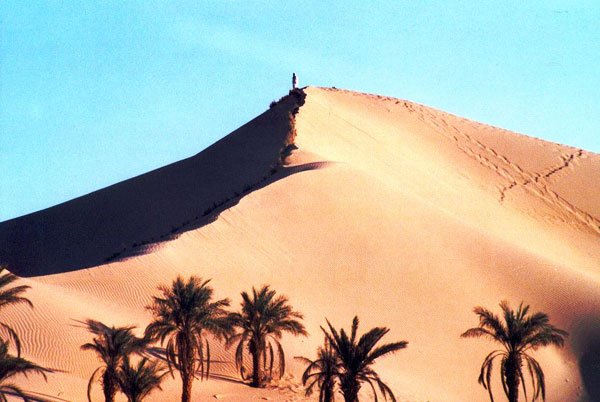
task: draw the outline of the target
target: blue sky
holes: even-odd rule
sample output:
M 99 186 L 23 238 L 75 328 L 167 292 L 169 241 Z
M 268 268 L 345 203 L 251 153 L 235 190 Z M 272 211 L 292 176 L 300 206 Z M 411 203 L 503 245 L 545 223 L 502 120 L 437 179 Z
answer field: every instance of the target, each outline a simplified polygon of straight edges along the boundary
M 42 209 L 195 154 L 268 108 L 268 103 L 287 92 L 293 70 L 299 75 L 301 85 L 333 86 L 413 100 L 463 116 L 549 140 L 600 152 L 600 1 L 489 1 L 289 2 L 247 1 L 134 2 L 20 1 L 0 1 L 0 221 Z

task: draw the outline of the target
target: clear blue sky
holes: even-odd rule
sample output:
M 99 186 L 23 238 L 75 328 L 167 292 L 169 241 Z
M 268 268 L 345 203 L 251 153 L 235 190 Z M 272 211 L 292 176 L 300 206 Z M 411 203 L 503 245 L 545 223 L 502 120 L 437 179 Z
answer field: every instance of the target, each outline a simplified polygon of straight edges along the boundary
M 600 153 L 600 1 L 425 1 L 351 2 L 294 1 L 283 7 L 268 1 L 195 1 L 185 2 L 37 1 L 3 0 L 0 4 L 0 221 L 50 206 L 175 161 L 193 155 L 268 108 L 268 103 L 287 92 L 293 70 L 299 75 L 301 85 L 333 86 L 409 99 L 473 119 Z

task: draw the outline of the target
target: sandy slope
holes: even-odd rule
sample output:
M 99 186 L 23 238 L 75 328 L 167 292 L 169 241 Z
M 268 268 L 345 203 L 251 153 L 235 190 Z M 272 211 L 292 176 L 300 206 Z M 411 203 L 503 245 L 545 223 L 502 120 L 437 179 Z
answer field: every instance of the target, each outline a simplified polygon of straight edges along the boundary
M 74 320 L 92 317 L 109 323 L 146 325 L 150 318 L 143 309 L 158 284 L 167 283 L 178 273 L 212 278 L 218 297 L 231 297 L 237 307 L 240 291 L 267 282 L 290 298 L 295 307 L 305 313 L 310 338 L 284 340 L 288 355 L 312 356 L 322 338 L 319 327 L 327 316 L 335 325 L 348 327 L 353 314 L 359 314 L 362 329 L 381 324 L 391 328 L 388 341 L 406 339 L 410 344 L 406 350 L 382 360 L 377 367 L 402 401 L 486 401 L 486 393 L 476 382 L 480 362 L 493 346 L 485 341 L 459 339 L 460 333 L 477 323 L 471 307 L 479 305 L 495 308 L 501 299 L 532 304 L 532 308 L 548 312 L 553 320 L 572 334 L 565 350 L 547 349 L 536 354 L 547 373 L 549 402 L 600 400 L 600 383 L 596 376 L 600 361 L 600 192 L 600 156 L 483 125 L 406 101 L 337 90 L 310 88 L 292 126 L 288 113 L 298 107 L 298 99 L 291 97 L 197 156 L 44 211 L 0 224 L 0 257 L 32 287 L 29 295 L 36 307 L 33 313 L 19 307 L 3 312 L 5 320 L 13 324 L 24 338 L 27 357 L 66 372 L 52 376 L 47 384 L 34 379 L 22 382 L 27 388 L 67 400 L 84 400 L 87 377 L 98 363 L 93 356 L 77 350 L 89 338 Z M 279 389 L 257 391 L 220 377 L 195 385 L 197 398 L 298 400 L 303 398 L 297 383 L 299 367 L 292 367 L 293 378 L 283 381 Z M 226 376 L 235 375 L 229 352 L 217 347 L 215 373 Z M 179 382 L 171 380 L 152 400 L 177 400 Z M 292 139 L 298 148 L 278 167 L 283 148 Z M 99 263 L 122 248 L 127 250 L 104 264 Z

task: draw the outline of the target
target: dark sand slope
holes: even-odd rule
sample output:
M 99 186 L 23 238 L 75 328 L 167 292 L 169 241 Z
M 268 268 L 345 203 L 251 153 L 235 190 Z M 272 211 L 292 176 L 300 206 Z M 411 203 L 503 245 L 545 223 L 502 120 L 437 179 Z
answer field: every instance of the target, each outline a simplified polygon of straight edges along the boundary
M 293 139 L 292 112 L 302 100 L 300 96 L 288 96 L 277 105 L 197 155 L 50 208 L 5 222 L 0 225 L 0 261 L 18 275 L 28 277 L 66 272 L 97 265 L 143 252 L 153 244 L 167 240 L 181 231 L 207 224 L 219 209 L 234 202 L 244 193 L 263 185 L 268 181 L 283 177 L 282 172 L 275 176 L 285 148 Z

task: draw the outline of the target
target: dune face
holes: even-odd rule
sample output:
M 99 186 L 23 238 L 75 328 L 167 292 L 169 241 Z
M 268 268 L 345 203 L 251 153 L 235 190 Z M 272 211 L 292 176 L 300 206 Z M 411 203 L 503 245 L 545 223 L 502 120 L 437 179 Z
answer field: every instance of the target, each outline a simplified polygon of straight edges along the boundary
M 284 98 L 274 107 L 194 157 L 48 209 L 0 224 L 0 260 L 32 287 L 28 294 L 35 306 L 33 312 L 21 306 L 4 310 L 3 320 L 14 327 L 23 339 L 25 356 L 41 364 L 62 370 L 45 383 L 34 377 L 18 381 L 24 387 L 57 400 L 84 401 L 88 377 L 99 364 L 94 355 L 78 348 L 91 337 L 74 321 L 90 317 L 112 325 L 147 325 L 151 317 L 144 309 L 159 284 L 167 284 L 178 274 L 211 278 L 218 298 L 231 297 L 237 310 L 240 292 L 265 283 L 289 297 L 291 304 L 303 313 L 310 338 L 283 337 L 291 373 L 276 389 L 254 390 L 230 379 L 236 378 L 232 352 L 214 343 L 214 378 L 194 384 L 194 398 L 242 401 L 253 399 L 306 400 L 298 381 L 302 369 L 291 356 L 313 357 L 323 338 L 320 328 L 328 317 L 334 326 L 348 328 L 354 315 L 361 317 L 360 333 L 376 325 L 392 328 L 384 341 L 409 340 L 408 348 L 375 364 L 400 401 L 487 401 L 487 393 L 477 382 L 481 362 L 496 346 L 487 340 L 461 339 L 460 334 L 478 323 L 472 307 L 480 305 L 499 312 L 498 303 L 507 299 L 515 308 L 521 301 L 549 314 L 553 324 L 571 333 L 564 349 L 546 348 L 533 352 L 546 373 L 548 402 L 599 401 L 600 393 L 600 155 L 512 133 L 403 100 L 339 90 L 310 87 Z M 155 401 L 179 399 L 180 383 L 177 376 L 148 399 Z M 503 400 L 501 388 L 496 389 L 498 400 Z
M 0 260 L 11 267 L 14 273 L 23 276 L 36 276 L 64 272 L 99 265 L 117 258 L 141 252 L 155 243 L 167 240 L 180 231 L 207 224 L 219 209 L 232 202 L 243 193 L 261 186 L 274 179 L 274 169 L 281 163 L 282 153 L 292 140 L 291 113 L 303 99 L 299 91 L 296 96 L 289 96 L 274 109 L 269 110 L 205 150 L 200 154 L 54 207 L 2 223 L 0 231 Z

